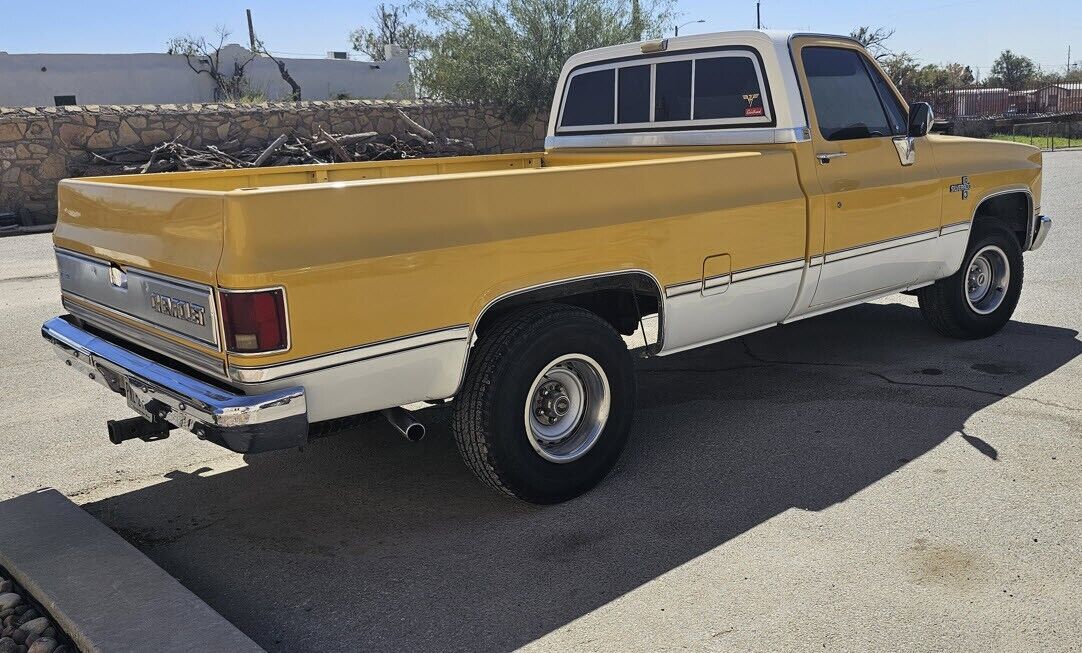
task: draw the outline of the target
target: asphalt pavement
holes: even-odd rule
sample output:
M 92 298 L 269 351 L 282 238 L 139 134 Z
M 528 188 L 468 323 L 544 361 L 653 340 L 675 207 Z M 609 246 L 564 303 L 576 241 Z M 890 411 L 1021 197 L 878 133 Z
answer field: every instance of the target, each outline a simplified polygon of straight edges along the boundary
M 445 407 L 425 409 L 427 440 L 412 445 L 379 421 L 297 450 L 241 457 L 178 431 L 166 441 L 112 445 L 106 439 L 105 420 L 130 416 L 122 399 L 64 369 L 40 339 L 39 324 L 61 311 L 48 234 L 0 239 L 0 319 L 7 346 L 0 351 L 0 499 L 45 486 L 56 487 L 127 539 L 262 646 L 272 651 L 435 650 L 832 650 L 1078 650 L 1082 639 L 1082 447 L 1082 225 L 1082 152 L 1045 153 L 1043 210 L 1056 221 L 1044 249 L 1026 255 L 1025 287 L 1012 323 L 991 339 L 967 342 L 941 338 L 922 322 L 912 297 L 898 296 L 675 356 L 639 362 L 640 404 L 629 448 L 609 480 L 579 500 L 544 508 L 517 503 L 481 487 L 457 457 Z

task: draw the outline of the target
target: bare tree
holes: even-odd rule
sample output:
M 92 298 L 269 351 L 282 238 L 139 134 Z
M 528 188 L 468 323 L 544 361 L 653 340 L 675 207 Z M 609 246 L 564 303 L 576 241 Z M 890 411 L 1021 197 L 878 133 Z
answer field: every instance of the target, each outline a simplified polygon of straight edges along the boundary
M 281 77 L 290 87 L 291 91 L 290 96 L 293 101 L 300 101 L 302 98 L 302 91 L 301 87 L 291 75 L 288 71 L 284 62 L 270 53 L 263 41 L 256 36 L 252 20 L 252 14 L 250 10 L 247 10 L 247 15 L 252 47 L 255 52 L 263 55 L 271 59 L 277 66 Z
M 207 74 L 215 84 L 214 99 L 219 101 L 226 100 L 238 101 L 250 94 L 250 85 L 246 76 L 245 69 L 257 55 L 254 51 L 246 58 L 232 59 L 232 70 L 223 70 L 223 66 L 228 69 L 230 61 L 222 61 L 222 51 L 230 32 L 222 25 L 215 29 L 217 42 L 208 41 L 205 37 L 194 37 L 190 35 L 175 37 L 167 43 L 167 54 L 184 56 L 188 66 L 197 74 Z
M 862 44 L 879 62 L 894 55 L 894 52 L 884 45 L 894 34 L 895 30 L 882 27 L 861 26 L 850 32 L 850 37 Z
M 288 71 L 284 62 L 270 53 L 265 47 L 260 39 L 255 41 L 260 53 L 268 57 L 277 65 L 281 78 L 291 87 L 291 99 L 299 102 L 302 98 L 302 91 L 301 87 L 295 80 Z

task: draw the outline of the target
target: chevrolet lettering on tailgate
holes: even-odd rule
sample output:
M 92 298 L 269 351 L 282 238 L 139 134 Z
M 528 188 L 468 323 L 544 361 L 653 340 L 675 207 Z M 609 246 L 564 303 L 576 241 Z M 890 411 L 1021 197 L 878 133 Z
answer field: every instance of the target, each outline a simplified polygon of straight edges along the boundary
M 205 326 L 205 307 L 186 301 L 155 293 L 150 293 L 150 307 L 159 313 L 187 321 L 200 326 Z

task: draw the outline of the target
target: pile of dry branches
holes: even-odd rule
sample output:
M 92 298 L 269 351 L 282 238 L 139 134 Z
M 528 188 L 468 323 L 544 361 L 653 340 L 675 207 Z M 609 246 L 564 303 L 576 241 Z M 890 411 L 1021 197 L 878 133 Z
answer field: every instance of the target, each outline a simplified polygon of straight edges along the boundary
M 235 140 L 216 146 L 190 147 L 171 140 L 150 148 L 119 147 L 89 152 L 89 160 L 78 172 L 79 176 L 182 171 L 386 160 L 476 154 L 476 149 L 470 141 L 440 137 L 401 113 L 408 130 L 401 134 L 382 134 L 375 132 L 332 134 L 319 127 L 317 136 L 283 134 L 267 145 L 258 147 L 243 147 Z

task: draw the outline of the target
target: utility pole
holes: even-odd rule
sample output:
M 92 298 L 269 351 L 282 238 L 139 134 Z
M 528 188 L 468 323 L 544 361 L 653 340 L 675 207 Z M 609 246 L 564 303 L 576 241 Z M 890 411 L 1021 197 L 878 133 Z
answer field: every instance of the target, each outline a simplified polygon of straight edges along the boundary
M 253 24 L 252 13 L 250 9 L 246 9 L 247 20 L 249 36 L 250 40 L 250 47 L 252 52 L 257 52 L 256 39 Z
M 697 20 L 689 21 L 680 25 L 675 26 L 675 32 L 674 36 L 677 37 L 679 36 L 679 29 L 688 25 L 699 23 L 706 23 L 705 19 L 699 19 Z
M 756 2 L 756 23 L 757 21 L 756 29 L 761 29 L 761 20 L 760 5 L 760 1 L 758 0 Z

